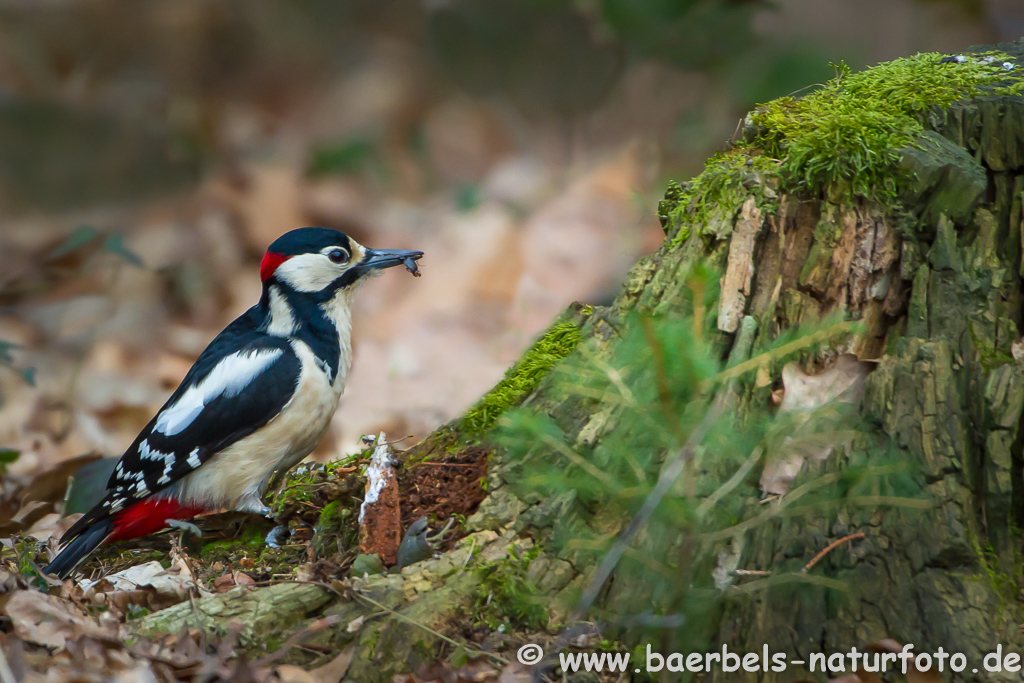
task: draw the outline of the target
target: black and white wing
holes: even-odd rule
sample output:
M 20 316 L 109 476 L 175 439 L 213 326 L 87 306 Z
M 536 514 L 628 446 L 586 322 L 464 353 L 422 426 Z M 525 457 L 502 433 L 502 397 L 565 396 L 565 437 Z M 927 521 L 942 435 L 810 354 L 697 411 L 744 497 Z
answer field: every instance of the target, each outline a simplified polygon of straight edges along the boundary
M 90 524 L 123 510 L 135 502 L 169 486 L 202 465 L 213 455 L 264 426 L 290 401 L 296 390 L 301 370 L 300 362 L 287 340 L 261 333 L 243 315 L 215 338 L 195 363 L 181 384 L 119 460 L 107 485 L 108 491 L 103 501 L 68 530 L 65 539 L 73 537 Z

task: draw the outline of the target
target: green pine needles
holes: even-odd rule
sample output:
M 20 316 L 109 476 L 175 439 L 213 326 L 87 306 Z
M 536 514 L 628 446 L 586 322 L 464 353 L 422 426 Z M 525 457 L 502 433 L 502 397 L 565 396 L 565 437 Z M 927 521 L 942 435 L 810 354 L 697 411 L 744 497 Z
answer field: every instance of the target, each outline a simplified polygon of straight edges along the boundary
M 800 572 L 813 553 L 797 548 L 785 562 L 743 552 L 794 519 L 814 528 L 809 539 L 833 535 L 833 524 L 866 525 L 880 507 L 921 507 L 920 486 L 909 473 L 912 467 L 890 454 L 888 438 L 862 423 L 848 405 L 824 405 L 812 415 L 774 414 L 766 391 L 754 381 L 759 370 L 777 378 L 783 362 L 809 356 L 843 341 L 854 328 L 832 319 L 782 336 L 749 358 L 735 358 L 728 367 L 713 334 L 714 320 L 694 314 L 692 302 L 684 310 L 662 318 L 638 313 L 621 320 L 613 339 L 585 343 L 552 370 L 559 402 L 556 409 L 528 405 L 505 413 L 492 437 L 501 448 L 494 459 L 494 472 L 525 505 L 516 523 L 533 537 L 545 553 L 552 553 L 588 577 L 648 500 L 677 455 L 691 447 L 691 457 L 630 542 L 588 616 L 610 624 L 608 635 L 626 642 L 670 638 L 675 651 L 701 651 L 714 640 L 718 616 L 729 599 L 784 583 L 820 592 L 843 588 L 831 563 L 818 564 L 812 577 Z M 820 458 L 809 457 L 785 498 L 765 504 L 759 480 L 766 465 L 801 451 L 830 454 Z M 690 298 L 709 295 L 716 289 L 717 273 L 708 272 L 684 278 Z M 756 584 L 731 575 L 736 568 L 771 569 L 771 578 Z M 643 624 L 678 623 L 687 625 L 668 634 L 659 627 L 643 632 Z M 688 443 L 693 433 L 703 433 L 695 449 Z M 847 557 L 837 552 L 830 563 Z

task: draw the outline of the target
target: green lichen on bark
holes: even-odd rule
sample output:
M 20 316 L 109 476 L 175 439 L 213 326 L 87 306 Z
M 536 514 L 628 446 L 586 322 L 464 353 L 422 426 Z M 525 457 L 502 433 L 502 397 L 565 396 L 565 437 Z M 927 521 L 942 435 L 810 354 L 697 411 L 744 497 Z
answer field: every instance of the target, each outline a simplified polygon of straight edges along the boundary
M 757 208 L 764 213 L 773 213 L 778 204 L 777 190 L 779 183 L 780 161 L 751 150 L 734 150 L 718 154 L 708 161 L 703 172 L 691 181 L 683 184 L 671 184 L 659 206 L 658 214 L 663 226 L 677 225 L 681 228 L 674 238 L 678 243 L 690 236 L 689 224 L 701 225 L 701 231 L 721 236 L 728 236 L 736 211 L 748 196 L 755 197 Z M 680 212 L 689 212 L 686 221 L 680 221 Z
M 258 647 L 268 639 L 287 632 L 290 626 L 331 602 L 331 592 L 316 584 L 282 583 L 250 592 L 246 587 L 240 587 L 226 593 L 200 600 L 189 600 L 129 623 L 127 627 L 129 632 L 149 637 L 176 633 L 185 628 L 197 628 L 225 635 L 231 624 L 237 624 L 239 629 L 239 644 L 246 648 Z

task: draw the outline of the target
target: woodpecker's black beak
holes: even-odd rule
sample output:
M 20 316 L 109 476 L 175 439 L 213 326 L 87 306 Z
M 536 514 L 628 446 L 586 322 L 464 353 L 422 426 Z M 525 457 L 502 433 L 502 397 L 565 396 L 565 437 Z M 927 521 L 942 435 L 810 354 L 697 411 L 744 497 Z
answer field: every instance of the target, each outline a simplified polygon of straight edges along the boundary
M 398 250 L 380 250 L 366 249 L 366 255 L 359 266 L 367 271 L 383 269 L 404 264 L 420 259 L 424 254 L 420 251 Z

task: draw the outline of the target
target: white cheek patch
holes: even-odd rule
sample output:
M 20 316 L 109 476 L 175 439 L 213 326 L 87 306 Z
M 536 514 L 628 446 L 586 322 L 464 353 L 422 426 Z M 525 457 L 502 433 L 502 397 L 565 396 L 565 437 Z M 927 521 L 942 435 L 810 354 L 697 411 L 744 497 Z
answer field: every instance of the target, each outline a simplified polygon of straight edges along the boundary
M 205 378 L 185 391 L 177 401 L 159 414 L 153 430 L 168 436 L 173 436 L 187 428 L 210 402 L 223 395 L 228 399 L 238 395 L 259 375 L 263 372 L 283 354 L 282 349 L 270 349 L 235 353 L 222 359 Z
M 325 254 L 314 253 L 298 255 L 290 258 L 279 266 L 275 272 L 275 276 L 281 281 L 293 289 L 300 292 L 314 292 L 322 290 L 328 286 L 348 269 L 348 264 L 333 264 Z

